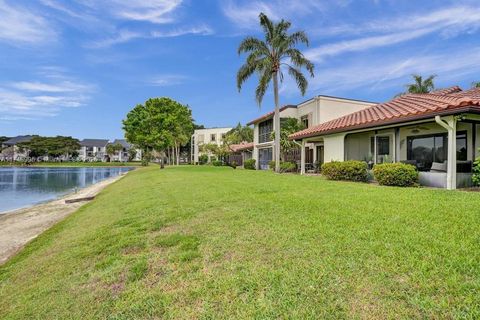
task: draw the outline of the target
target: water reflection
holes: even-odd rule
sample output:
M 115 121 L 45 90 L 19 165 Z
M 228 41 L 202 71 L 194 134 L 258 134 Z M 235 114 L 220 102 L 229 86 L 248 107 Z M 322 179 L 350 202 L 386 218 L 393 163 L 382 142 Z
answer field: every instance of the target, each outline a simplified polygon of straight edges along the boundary
M 77 188 L 82 188 L 108 178 L 116 176 L 132 169 L 127 167 L 115 168 L 103 168 L 99 167 L 89 168 L 29 168 L 7 167 L 0 167 L 0 212 L 12 210 L 45 201 L 54 199 Z

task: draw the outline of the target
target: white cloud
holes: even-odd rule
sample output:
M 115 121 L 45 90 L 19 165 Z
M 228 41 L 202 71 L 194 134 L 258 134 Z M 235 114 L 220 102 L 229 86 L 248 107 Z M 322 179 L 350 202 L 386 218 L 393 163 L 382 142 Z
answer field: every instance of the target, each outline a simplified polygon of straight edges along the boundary
M 305 53 L 306 57 L 316 62 L 320 62 L 325 58 L 329 56 L 335 56 L 347 52 L 362 51 L 392 45 L 414 39 L 428 34 L 432 32 L 432 29 L 425 28 L 406 32 L 401 32 L 384 35 L 361 38 L 353 40 L 339 42 L 307 50 Z
M 11 6 L 5 0 L 0 0 L 0 40 L 10 43 L 19 44 L 25 43 L 32 44 L 42 44 L 54 40 L 56 37 L 56 33 L 45 18 L 44 18 L 37 13 L 28 10 L 19 6 Z
M 173 74 L 160 74 L 162 75 L 157 75 L 151 78 L 151 80 L 147 83 L 151 86 L 163 87 L 177 85 L 184 83 L 184 82 L 189 78 L 183 75 Z
M 463 80 L 469 79 L 480 72 L 480 55 L 478 54 L 480 47 L 461 47 L 454 50 L 448 50 L 434 54 L 425 54 L 419 53 L 415 55 L 403 54 L 382 55 L 381 59 L 373 57 L 366 58 L 360 57 L 354 62 L 346 63 L 341 66 L 330 67 L 326 66 L 318 70 L 315 78 L 309 80 L 309 91 L 326 93 L 341 92 L 349 92 L 353 89 L 360 88 L 366 88 L 372 91 L 388 88 L 398 88 L 399 93 L 412 74 L 416 73 L 425 75 L 436 74 L 438 83 L 444 83 L 448 85 L 454 85 Z M 292 94 L 297 92 L 295 85 L 288 77 L 284 85 L 286 94 Z M 372 65 L 371 60 L 376 60 L 375 66 Z
M 57 115 L 63 108 L 70 108 L 79 107 L 85 104 L 89 99 L 91 93 L 95 90 L 94 86 L 78 82 L 70 79 L 64 74 L 53 75 L 44 77 L 44 81 L 26 81 L 6 83 L 0 86 L 0 112 L 2 120 L 29 119 L 35 119 Z
M 330 29 L 323 29 L 319 34 L 330 36 L 340 35 L 355 36 L 368 34 L 366 36 L 354 39 L 331 43 L 306 51 L 306 56 L 316 62 L 322 62 L 327 56 L 334 56 L 348 52 L 363 51 L 381 47 L 389 46 L 419 38 L 430 34 L 437 33 L 444 37 L 451 37 L 461 33 L 470 33 L 474 32 L 480 28 L 480 8 L 465 6 L 457 6 L 434 11 L 426 14 L 393 18 L 387 18 L 370 22 L 362 25 L 342 25 L 334 27 Z
M 115 18 L 125 20 L 139 21 L 148 22 L 156 24 L 161 24 L 170 23 L 175 20 L 174 15 L 175 10 L 179 8 L 182 3 L 182 0 L 108 0 L 101 1 L 93 0 L 77 0 L 82 4 L 97 12 L 101 12 Z
M 160 30 L 152 31 L 147 33 L 143 32 L 137 32 L 129 30 L 120 30 L 115 36 L 108 38 L 100 40 L 95 41 L 86 45 L 86 47 L 93 48 L 104 48 L 123 43 L 136 39 L 167 38 L 172 37 L 176 37 L 186 35 L 209 35 L 213 34 L 213 30 L 209 27 L 205 25 L 195 26 L 196 27 L 184 28 L 173 29 L 166 31 L 158 31 Z
M 258 17 L 261 12 L 267 15 L 270 19 L 277 20 L 284 17 L 301 16 L 309 14 L 313 12 L 320 13 L 325 11 L 328 7 L 324 2 L 313 0 L 294 1 L 282 0 L 260 1 L 262 0 L 245 1 L 241 2 L 237 1 L 230 0 L 226 1 L 222 1 L 222 8 L 224 15 L 236 25 L 239 29 L 258 29 Z M 335 5 L 343 5 L 345 1 L 338 1 Z

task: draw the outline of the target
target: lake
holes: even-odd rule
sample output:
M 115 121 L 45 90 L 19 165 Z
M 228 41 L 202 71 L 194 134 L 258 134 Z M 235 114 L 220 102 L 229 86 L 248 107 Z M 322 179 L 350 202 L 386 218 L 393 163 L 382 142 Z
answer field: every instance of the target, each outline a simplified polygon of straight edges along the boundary
M 132 169 L 127 167 L 92 167 L 46 168 L 0 167 L 0 214 L 3 212 L 29 206 L 54 199 L 78 189 L 83 188 L 96 183 L 105 179 L 117 176 Z

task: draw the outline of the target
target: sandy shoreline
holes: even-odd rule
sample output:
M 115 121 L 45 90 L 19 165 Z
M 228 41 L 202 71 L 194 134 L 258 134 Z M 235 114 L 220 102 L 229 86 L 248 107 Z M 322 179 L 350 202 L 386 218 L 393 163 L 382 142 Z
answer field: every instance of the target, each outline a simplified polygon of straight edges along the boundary
M 66 204 L 64 200 L 95 196 L 108 185 L 122 178 L 126 174 L 121 175 L 101 181 L 95 184 L 79 190 L 75 193 L 68 194 L 60 198 L 33 206 L 19 209 L 0 214 L 0 265 L 6 262 L 12 256 L 21 249 L 30 241 L 47 229 L 68 215 L 72 213 L 88 202 L 79 202 Z

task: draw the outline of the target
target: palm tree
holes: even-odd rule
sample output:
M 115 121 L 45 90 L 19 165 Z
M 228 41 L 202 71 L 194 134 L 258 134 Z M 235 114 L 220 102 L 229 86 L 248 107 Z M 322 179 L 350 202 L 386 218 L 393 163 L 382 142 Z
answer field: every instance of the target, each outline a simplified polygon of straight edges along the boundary
M 272 22 L 265 14 L 260 13 L 259 17 L 260 23 L 264 33 L 265 41 L 254 37 L 247 37 L 240 43 L 237 54 L 248 53 L 245 64 L 241 66 L 237 74 L 237 87 L 240 92 L 243 83 L 254 73 L 257 73 L 259 77 L 259 82 L 255 93 L 257 102 L 260 107 L 262 101 L 271 81 L 273 81 L 273 85 L 275 109 L 274 116 L 275 137 L 274 141 L 275 169 L 276 173 L 280 171 L 280 122 L 278 88 L 278 83 L 283 81 L 283 76 L 282 69 L 287 70 L 289 75 L 293 77 L 297 86 L 304 96 L 309 83 L 301 71 L 301 68 L 306 68 L 312 78 L 314 75 L 314 65 L 295 47 L 298 43 L 302 43 L 308 46 L 309 42 L 306 34 L 302 31 L 298 31 L 288 35 L 288 30 L 292 24 L 288 21 L 282 20 L 277 23 Z
M 472 88 L 480 88 L 480 81 L 478 82 L 473 82 L 472 84 Z
M 435 86 L 434 85 L 434 81 L 433 81 L 436 76 L 437 75 L 431 75 L 427 78 L 425 79 L 420 75 L 413 74 L 412 76 L 414 80 L 414 83 L 410 84 L 407 85 L 407 93 L 428 93 L 434 90 Z

